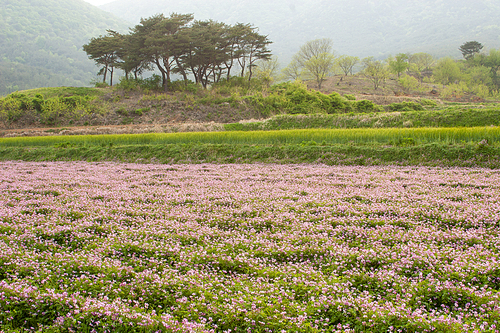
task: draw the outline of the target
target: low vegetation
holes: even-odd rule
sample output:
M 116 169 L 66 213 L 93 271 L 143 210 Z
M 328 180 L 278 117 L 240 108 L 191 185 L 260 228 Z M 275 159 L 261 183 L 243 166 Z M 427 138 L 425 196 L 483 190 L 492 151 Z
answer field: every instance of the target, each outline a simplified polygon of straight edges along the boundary
M 326 93 L 310 89 L 299 81 L 276 84 L 268 87 L 263 79 L 253 79 L 248 82 L 244 78 L 234 77 L 229 80 L 223 80 L 207 91 L 194 83 L 174 82 L 169 84 L 170 94 L 161 93 L 162 78 L 154 76 L 148 79 L 123 80 L 113 88 L 46 88 L 13 93 L 0 99 L 0 127 L 6 129 L 46 127 L 90 126 L 141 124 L 170 124 L 182 122 L 205 123 L 235 123 L 247 120 L 272 118 L 301 120 L 291 128 L 326 127 L 367 127 L 482 126 L 498 124 L 495 104 L 452 105 L 428 98 L 380 98 L 368 95 L 341 94 L 334 91 Z M 236 128 L 242 130 L 254 128 L 250 125 L 227 125 L 226 129 Z M 307 117 L 290 118 L 290 115 L 312 115 Z M 277 130 L 282 127 L 270 127 Z
M 498 223 L 500 174 L 494 170 L 454 168 L 450 169 L 415 167 L 347 167 L 316 165 L 171 165 L 153 165 L 73 162 L 53 163 L 2 162 L 0 166 L 0 200 L 3 204 L 0 213 L 0 329 L 4 332 L 189 332 L 198 333 L 229 332 L 302 332 L 306 333 L 407 332 L 496 332 L 500 321 Z
M 395 165 L 462 166 L 472 167 L 477 166 L 495 168 L 500 167 L 500 129 L 496 127 L 481 127 L 477 128 L 359 129 L 348 129 L 326 130 L 328 129 L 234 132 L 156 134 L 129 135 L 65 136 L 14 138 L 0 138 L 0 160 L 12 160 L 43 161 L 59 160 L 114 161 L 148 163 L 152 162 L 167 163 L 252 163 L 256 162 L 273 163 L 318 163 L 338 165 Z

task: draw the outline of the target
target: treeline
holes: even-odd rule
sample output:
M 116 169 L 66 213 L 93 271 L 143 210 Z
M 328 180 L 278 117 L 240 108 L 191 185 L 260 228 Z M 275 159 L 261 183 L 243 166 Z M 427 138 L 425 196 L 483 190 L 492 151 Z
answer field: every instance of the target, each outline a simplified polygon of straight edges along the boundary
M 294 56 L 289 64 L 281 72 L 281 79 L 290 80 L 315 80 L 319 89 L 328 76 L 339 74 L 346 76 L 358 70 L 356 74 L 361 75 L 371 81 L 374 90 L 379 89 L 391 77 L 396 79 L 402 89 L 406 92 L 422 92 L 430 90 L 424 83 L 442 84 L 439 94 L 444 98 L 459 98 L 467 94 L 472 94 L 482 98 L 500 98 L 500 50 L 492 49 L 487 52 L 481 52 L 484 46 L 475 40 L 462 44 L 459 48 L 463 55 L 464 60 L 455 60 L 450 57 L 438 59 L 427 53 L 400 53 L 393 57 L 389 57 L 384 60 L 379 60 L 372 57 L 360 58 L 347 55 L 336 55 L 332 49 L 332 39 L 319 39 L 306 42 Z
M 270 59 L 271 55 L 268 45 L 272 43 L 267 36 L 258 33 L 258 29 L 249 24 L 242 24 L 230 25 L 212 20 L 204 21 L 194 20 L 193 14 L 172 14 L 168 17 L 160 14 L 145 19 L 141 19 L 140 23 L 130 30 L 130 34 L 121 34 L 115 31 L 109 30 L 107 35 L 91 39 L 89 43 L 83 46 L 84 51 L 101 67 L 99 75 L 103 75 L 103 82 L 107 82 L 107 75 L 110 74 L 110 84 L 113 85 L 113 75 L 116 68 L 123 70 L 127 79 L 132 75 L 137 79 L 144 71 L 157 69 L 161 73 L 163 89 L 167 90 L 173 74 L 178 74 L 188 83 L 188 76 L 192 75 L 196 83 L 206 87 L 211 83 L 220 81 L 222 77 L 229 78 L 237 67 L 240 75 L 252 79 L 252 70 L 256 65 L 256 61 Z

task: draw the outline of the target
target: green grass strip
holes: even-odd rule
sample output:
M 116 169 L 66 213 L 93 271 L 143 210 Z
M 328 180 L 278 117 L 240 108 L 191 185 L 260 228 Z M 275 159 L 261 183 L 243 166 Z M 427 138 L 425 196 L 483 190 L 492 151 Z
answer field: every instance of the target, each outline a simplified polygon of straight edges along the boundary
M 451 143 L 480 142 L 485 140 L 489 143 L 495 143 L 500 141 L 500 127 L 481 127 L 459 128 L 397 128 L 367 129 L 312 129 L 269 131 L 258 131 L 246 132 L 242 131 L 224 132 L 206 132 L 147 134 L 103 135 L 70 136 L 28 137 L 0 138 L 0 147 L 29 147 L 44 146 L 65 147 L 73 145 L 85 146 L 144 145 L 202 143 L 211 144 L 244 144 L 267 145 L 316 144 L 375 143 L 400 144 L 417 144 L 437 142 Z
M 500 144 L 486 145 L 475 143 L 452 144 L 434 143 L 406 146 L 389 146 L 382 144 L 345 144 L 323 145 L 283 145 L 265 146 L 242 144 L 193 144 L 131 145 L 106 147 L 96 146 L 77 146 L 65 148 L 43 147 L 0 147 L 0 161 L 14 160 L 35 161 L 109 161 L 139 163 L 161 163 L 165 164 L 186 163 L 316 163 L 331 165 L 408 165 L 454 167 L 471 167 L 500 168 Z

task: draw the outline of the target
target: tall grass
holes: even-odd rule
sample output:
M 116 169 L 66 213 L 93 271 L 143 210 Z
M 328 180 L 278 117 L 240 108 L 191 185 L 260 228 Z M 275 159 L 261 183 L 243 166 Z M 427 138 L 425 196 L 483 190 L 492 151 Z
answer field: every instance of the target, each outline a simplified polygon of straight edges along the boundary
M 47 146 L 64 147 L 70 145 L 88 146 L 137 145 L 152 144 L 150 145 L 173 144 L 206 143 L 213 144 L 244 144 L 267 145 L 312 144 L 381 143 L 396 144 L 400 143 L 411 144 L 438 142 L 452 143 L 473 142 L 496 143 L 500 141 L 500 127 L 483 127 L 455 128 L 412 128 L 350 129 L 305 129 L 293 130 L 244 132 L 238 131 L 224 132 L 157 133 L 139 134 L 101 135 L 67 136 L 33 137 L 0 138 L 0 146 L 18 146 L 22 147 L 37 146 Z

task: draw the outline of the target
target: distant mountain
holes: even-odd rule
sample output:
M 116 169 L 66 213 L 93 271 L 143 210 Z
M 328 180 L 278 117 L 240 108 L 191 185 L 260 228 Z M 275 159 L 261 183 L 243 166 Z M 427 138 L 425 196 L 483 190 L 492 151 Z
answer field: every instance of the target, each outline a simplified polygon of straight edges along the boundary
M 88 42 L 90 38 L 106 33 L 106 29 L 113 29 L 125 32 L 131 24 L 81 0 L 0 0 L 0 96 L 12 91 L 39 87 L 58 86 L 88 86 L 91 80 L 96 78 L 97 68 L 82 49 L 82 45 Z
M 118 0 L 99 7 L 135 24 L 143 17 L 149 17 L 158 13 L 193 13 L 198 20 L 211 19 L 232 24 L 237 22 L 250 23 L 260 28 L 260 33 L 268 34 L 273 43 L 272 48 L 274 52 L 283 62 L 287 62 L 303 43 L 316 38 L 331 38 L 334 42 L 334 47 L 338 54 L 348 54 L 362 57 L 369 56 L 381 57 L 402 52 L 428 52 L 436 56 L 461 56 L 458 47 L 466 41 L 477 40 L 488 48 L 500 48 L 500 1 L 496 0 L 352 0 L 310 0 L 306 1 L 292 0 L 174 0 Z

